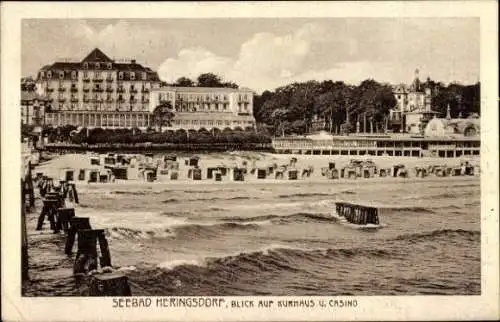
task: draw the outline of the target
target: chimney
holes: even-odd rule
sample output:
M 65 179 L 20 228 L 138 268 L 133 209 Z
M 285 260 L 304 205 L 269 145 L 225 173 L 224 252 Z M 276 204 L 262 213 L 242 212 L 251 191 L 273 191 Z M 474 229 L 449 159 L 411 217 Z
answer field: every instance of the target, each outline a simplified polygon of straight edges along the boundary
M 134 60 L 133 58 L 131 61 L 131 64 L 135 64 L 136 62 L 135 58 Z

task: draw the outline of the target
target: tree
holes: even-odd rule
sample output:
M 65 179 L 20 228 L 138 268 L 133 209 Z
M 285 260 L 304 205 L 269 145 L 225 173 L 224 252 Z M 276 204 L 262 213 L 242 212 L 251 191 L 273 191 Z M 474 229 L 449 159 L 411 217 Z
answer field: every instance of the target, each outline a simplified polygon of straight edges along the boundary
M 191 87 L 195 86 L 195 83 L 190 79 L 186 77 L 181 77 L 177 79 L 173 85 L 175 86 L 184 87 Z
M 228 88 L 238 89 L 239 87 L 236 83 L 230 82 L 225 82 L 221 84 L 221 87 Z
M 29 77 L 25 77 L 21 78 L 21 91 L 35 91 L 36 89 L 36 83 L 34 79 L 30 76 Z
M 337 133 L 341 124 L 345 123 L 346 114 L 346 110 L 352 103 L 352 88 L 342 82 L 324 82 L 322 85 L 325 92 L 317 96 L 315 104 L 318 115 L 326 119 L 330 132 L 336 131 Z
M 197 81 L 197 86 L 200 87 L 222 87 L 222 81 L 221 77 L 215 74 L 211 73 L 203 73 L 198 76 Z
M 275 128 L 275 132 L 281 133 L 282 136 L 284 136 L 287 122 L 286 120 L 288 116 L 288 112 L 287 109 L 283 108 L 279 108 L 279 109 L 274 110 L 272 114 L 272 119 L 274 120 Z
M 175 114 L 173 113 L 173 109 L 172 105 L 170 101 L 165 101 L 167 102 L 163 102 L 154 109 L 153 114 L 154 123 L 160 132 L 162 132 L 162 127 L 166 125 L 167 126 L 171 126 L 171 122 Z

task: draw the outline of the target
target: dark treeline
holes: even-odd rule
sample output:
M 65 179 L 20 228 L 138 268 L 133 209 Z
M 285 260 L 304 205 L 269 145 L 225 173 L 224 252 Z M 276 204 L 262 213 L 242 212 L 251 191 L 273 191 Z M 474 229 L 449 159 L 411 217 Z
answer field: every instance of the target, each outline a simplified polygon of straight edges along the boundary
M 273 91 L 265 91 L 254 98 L 254 114 L 260 129 L 265 129 L 270 133 L 275 135 L 290 134 L 304 134 L 315 129 L 315 120 L 321 120 L 321 128 L 337 134 L 343 131 L 353 131 L 355 123 L 359 121 L 363 130 L 366 121 L 366 129 L 373 128 L 374 132 L 383 132 L 387 130 L 386 126 L 389 110 L 395 107 L 397 103 L 393 93 L 391 85 L 379 83 L 370 79 L 362 82 L 357 86 L 350 85 L 343 82 L 323 81 L 324 82 L 311 81 L 300 83 L 295 83 L 278 88 Z M 432 109 L 441 113 L 441 117 L 445 116 L 447 107 L 449 104 L 452 117 L 466 117 L 473 113 L 480 113 L 480 84 L 468 85 L 452 84 L 446 85 L 427 79 L 423 86 L 429 86 L 432 90 Z M 345 122 L 349 114 L 349 123 Z
M 35 91 L 36 89 L 36 83 L 34 79 L 30 76 L 31 77 L 25 77 L 21 78 L 21 91 Z
M 50 143 L 57 142 L 70 142 L 76 144 L 100 144 L 104 143 L 117 144 L 135 144 L 149 142 L 155 144 L 171 143 L 174 144 L 207 144 L 211 143 L 230 144 L 253 143 L 271 143 L 271 138 L 265 134 L 256 132 L 252 128 L 245 129 L 237 128 L 233 130 L 228 128 L 221 131 L 217 129 L 209 131 L 203 128 L 197 131 L 193 130 L 179 130 L 175 131 L 169 130 L 161 132 L 150 129 L 143 131 L 137 128 L 131 129 L 107 129 L 97 128 L 89 129 L 83 128 L 78 131 L 75 126 L 68 125 L 56 128 L 46 126 L 41 134 L 46 137 Z
M 472 85 L 464 85 L 456 83 L 452 83 L 445 85 L 441 82 L 436 82 L 428 78 L 423 84 L 423 86 L 428 87 L 432 89 L 432 109 L 440 113 L 443 118 L 446 114 L 447 106 L 450 105 L 451 118 L 463 117 L 467 117 L 473 114 L 481 114 L 480 83 L 480 81 Z
M 187 77 L 181 77 L 176 80 L 173 84 L 169 84 L 165 82 L 162 83 L 162 85 L 168 85 L 182 87 L 216 87 L 231 88 L 238 89 L 239 87 L 236 83 L 223 81 L 222 77 L 212 73 L 204 73 L 199 75 L 195 81 Z

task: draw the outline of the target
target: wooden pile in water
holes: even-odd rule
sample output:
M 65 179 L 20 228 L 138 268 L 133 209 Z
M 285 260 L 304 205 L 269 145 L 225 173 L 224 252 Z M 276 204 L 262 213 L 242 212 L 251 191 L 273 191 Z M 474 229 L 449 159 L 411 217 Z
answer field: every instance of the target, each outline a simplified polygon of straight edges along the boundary
M 378 208 L 365 206 L 344 202 L 336 202 L 336 214 L 341 217 L 343 217 L 350 223 L 358 225 L 364 225 L 371 224 L 378 225 L 379 223 Z

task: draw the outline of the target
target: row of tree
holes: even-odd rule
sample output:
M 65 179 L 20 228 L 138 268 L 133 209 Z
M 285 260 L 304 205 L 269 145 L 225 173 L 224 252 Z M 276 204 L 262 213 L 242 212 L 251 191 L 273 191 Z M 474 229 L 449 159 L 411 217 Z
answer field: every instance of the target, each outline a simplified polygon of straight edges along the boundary
M 215 87 L 232 88 L 237 89 L 239 86 L 233 82 L 228 81 L 224 81 L 223 78 L 218 75 L 211 73 L 202 73 L 197 77 L 195 81 L 187 77 L 181 77 L 176 80 L 173 84 L 169 84 L 163 81 L 163 85 L 169 85 L 181 87 Z
M 193 144 L 218 143 L 271 143 L 271 138 L 263 133 L 256 132 L 250 128 L 246 129 L 237 128 L 233 130 L 228 128 L 223 130 L 215 129 L 209 131 L 203 128 L 197 131 L 193 130 L 183 130 L 158 132 L 151 128 L 143 131 L 137 128 L 131 129 L 108 129 L 96 128 L 90 129 L 82 128 L 78 130 L 75 126 L 68 125 L 59 128 L 45 127 L 41 135 L 47 136 L 49 142 L 68 142 L 79 144 L 121 143 L 125 144 L 144 143 L 148 142 L 152 143 Z
M 432 109 L 440 113 L 443 118 L 446 115 L 447 107 L 450 106 L 451 117 L 455 118 L 460 116 L 465 117 L 471 116 L 473 114 L 480 114 L 481 110 L 480 85 L 480 82 L 470 85 L 464 85 L 456 83 L 451 83 L 446 85 L 441 82 L 435 82 L 429 78 L 421 85 L 425 88 L 431 88 L 431 101 Z
M 389 110 L 397 104 L 390 85 L 379 83 L 373 80 L 365 80 L 358 86 L 349 85 L 343 82 L 323 81 L 324 82 L 311 81 L 300 83 L 295 83 L 278 88 L 273 91 L 265 91 L 260 95 L 254 98 L 254 114 L 258 123 L 275 134 L 306 133 L 313 129 L 316 123 L 320 120 L 326 123 L 324 127 L 332 132 L 349 131 L 352 123 L 367 118 L 375 128 L 382 128 Z
M 254 113 L 259 128 L 264 129 L 275 135 L 292 134 L 303 134 L 319 127 L 335 133 L 343 132 L 353 132 L 355 124 L 359 121 L 362 129 L 372 130 L 376 132 L 385 132 L 388 128 L 389 110 L 395 108 L 397 103 L 391 85 L 379 83 L 371 79 L 362 82 L 357 86 L 347 84 L 343 82 L 323 81 L 324 82 L 311 81 L 291 84 L 278 88 L 273 91 L 265 91 L 260 95 L 254 96 Z M 428 79 L 422 84 L 422 88 L 431 87 L 431 106 L 433 110 L 441 113 L 441 117 L 445 116 L 449 104 L 452 117 L 466 117 L 474 113 L 480 113 L 480 84 L 468 85 L 453 84 L 446 85 Z

